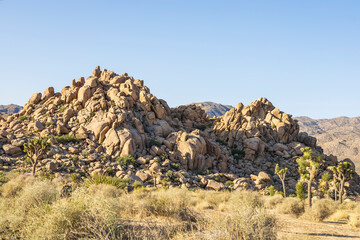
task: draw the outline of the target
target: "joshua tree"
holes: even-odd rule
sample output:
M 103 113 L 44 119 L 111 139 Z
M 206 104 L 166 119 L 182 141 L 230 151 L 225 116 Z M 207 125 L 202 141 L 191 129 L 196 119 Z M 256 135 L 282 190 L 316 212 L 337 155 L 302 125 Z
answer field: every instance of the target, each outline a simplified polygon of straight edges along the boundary
M 299 166 L 299 173 L 301 177 L 301 180 L 306 181 L 308 185 L 308 204 L 310 208 L 312 205 L 311 199 L 312 195 L 311 187 L 312 183 L 318 172 L 318 169 L 322 160 L 322 157 L 320 156 L 313 158 L 311 149 L 308 147 L 300 149 L 303 151 L 303 156 L 297 159 L 297 162 Z
M 32 165 L 32 174 L 35 175 L 36 167 L 38 163 L 39 159 L 42 155 L 50 150 L 51 144 L 42 139 L 32 139 L 28 141 L 29 142 L 24 144 L 24 152 L 26 152 L 28 157 L 29 157 Z
M 345 182 L 353 178 L 353 175 L 354 169 L 351 163 L 344 161 L 345 162 L 341 162 L 336 166 L 334 166 L 330 169 L 333 171 L 334 179 L 336 179 L 335 182 L 339 183 L 339 199 L 341 204 L 343 201 L 344 186 Z
M 288 168 L 286 168 L 280 169 L 278 163 L 275 168 L 275 174 L 277 174 L 282 182 L 284 197 L 285 198 L 286 198 L 286 194 L 285 181 L 284 183 L 286 175 Z

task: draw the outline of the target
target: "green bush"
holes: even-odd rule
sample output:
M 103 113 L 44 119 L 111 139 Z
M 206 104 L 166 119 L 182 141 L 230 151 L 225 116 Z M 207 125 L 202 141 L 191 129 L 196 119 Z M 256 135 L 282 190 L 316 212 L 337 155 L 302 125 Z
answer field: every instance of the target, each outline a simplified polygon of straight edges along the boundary
M 75 137 L 76 136 L 68 135 L 64 135 L 60 136 L 53 136 L 54 139 L 59 143 L 63 144 L 72 143 L 76 143 L 81 141 L 82 140 Z
M 137 166 L 137 162 L 136 162 L 135 158 L 130 155 L 127 155 L 119 157 L 115 160 L 118 162 L 120 166 L 125 167 L 130 165 Z
M 171 164 L 171 168 L 173 168 L 175 170 L 179 170 L 180 169 L 180 165 L 176 163 L 172 163 L 174 164 Z
M 27 120 L 27 117 L 25 116 L 19 116 L 19 118 L 22 122 L 23 121 Z
M 5 183 L 7 183 L 9 179 L 7 178 L 4 172 L 0 172 L 0 186 Z
M 49 121 L 45 123 L 45 126 L 48 127 L 56 124 L 52 121 Z
M 143 184 L 139 181 L 135 180 L 137 181 L 134 181 L 133 185 L 134 189 L 138 189 L 143 187 Z
M 229 180 L 225 182 L 225 186 L 228 187 L 232 187 L 234 185 L 233 181 Z

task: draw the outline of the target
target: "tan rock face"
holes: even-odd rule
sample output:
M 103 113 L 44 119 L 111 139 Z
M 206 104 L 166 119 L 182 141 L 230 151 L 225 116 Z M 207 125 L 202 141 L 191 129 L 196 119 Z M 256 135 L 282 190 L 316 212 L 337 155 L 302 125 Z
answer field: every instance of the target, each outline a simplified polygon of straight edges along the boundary
M 28 102 L 28 104 L 36 104 L 40 102 L 42 95 L 41 93 L 36 93 L 32 95 Z

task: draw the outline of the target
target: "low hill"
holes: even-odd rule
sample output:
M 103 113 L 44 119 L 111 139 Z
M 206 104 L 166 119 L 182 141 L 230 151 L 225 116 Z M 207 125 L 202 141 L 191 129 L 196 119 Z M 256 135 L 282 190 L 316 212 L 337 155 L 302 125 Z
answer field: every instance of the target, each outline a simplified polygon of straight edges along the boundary
M 12 104 L 8 105 L 0 105 L 0 114 L 6 114 L 10 115 L 16 113 L 17 113 L 22 110 L 22 107 L 18 105 Z

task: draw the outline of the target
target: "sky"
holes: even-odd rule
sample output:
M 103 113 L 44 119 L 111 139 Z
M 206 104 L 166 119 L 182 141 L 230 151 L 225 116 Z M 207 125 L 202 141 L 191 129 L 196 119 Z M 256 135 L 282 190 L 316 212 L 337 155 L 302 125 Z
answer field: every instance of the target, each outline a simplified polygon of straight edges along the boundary
M 166 100 L 171 107 L 195 102 L 210 101 L 224 104 L 235 105 L 239 102 L 247 104 L 261 97 L 265 97 L 281 110 L 295 116 L 308 116 L 314 118 L 330 118 L 340 116 L 356 117 L 360 114 L 360 1 L 306 0 L 263 0 L 252 1 L 202 0 L 126 1 L 64 0 L 60 1 L 38 0 L 0 0 L 0 104 L 25 104 L 33 93 L 42 92 L 51 85 L 59 92 L 75 78 L 88 77 L 97 65 L 120 74 L 126 72 L 130 75 L 143 80 L 155 96 Z

